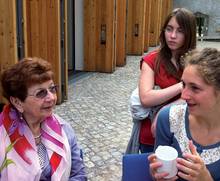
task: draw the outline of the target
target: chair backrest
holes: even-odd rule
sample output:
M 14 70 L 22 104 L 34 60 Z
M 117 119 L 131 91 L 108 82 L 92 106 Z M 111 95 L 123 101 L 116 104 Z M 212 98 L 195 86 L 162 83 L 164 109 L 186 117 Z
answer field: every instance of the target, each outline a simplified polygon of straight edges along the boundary
M 122 181 L 152 181 L 151 174 L 150 176 L 149 169 L 149 163 L 147 158 L 149 154 L 147 153 L 143 153 L 145 154 L 127 154 L 123 156 L 122 165 Z

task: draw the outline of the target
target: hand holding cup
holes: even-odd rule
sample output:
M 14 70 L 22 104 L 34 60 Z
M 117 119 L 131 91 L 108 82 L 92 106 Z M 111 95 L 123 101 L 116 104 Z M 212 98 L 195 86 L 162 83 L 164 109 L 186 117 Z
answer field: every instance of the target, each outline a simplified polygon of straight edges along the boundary
M 157 170 L 158 173 L 162 173 L 165 172 L 169 174 L 170 175 L 165 176 L 166 179 L 174 177 L 177 173 L 177 165 L 176 160 L 178 156 L 178 153 L 175 148 L 168 146 L 158 146 L 155 152 L 156 157 L 157 161 L 161 162 L 163 164 Z

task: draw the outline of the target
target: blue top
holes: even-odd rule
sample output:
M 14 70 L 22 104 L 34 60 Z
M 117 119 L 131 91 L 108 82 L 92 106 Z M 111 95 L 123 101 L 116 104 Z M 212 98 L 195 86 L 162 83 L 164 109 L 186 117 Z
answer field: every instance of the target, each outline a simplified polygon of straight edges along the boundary
M 71 166 L 71 170 L 70 174 L 69 181 L 87 181 L 87 177 L 86 175 L 85 168 L 81 155 L 80 149 L 77 143 L 76 137 L 74 131 L 70 125 L 64 121 L 62 119 L 62 128 L 66 134 L 70 145 L 71 153 L 71 160 L 72 165 Z M 46 157 L 44 167 L 41 176 L 41 181 L 50 181 L 51 179 L 51 167 L 49 163 L 49 158 L 47 154 L 44 156 Z
M 220 140 L 218 143 L 206 146 L 204 146 L 196 142 L 192 137 L 189 128 L 189 122 L 188 115 L 189 115 L 188 111 L 187 104 L 180 104 L 178 105 L 173 105 L 165 107 L 159 114 L 157 122 L 156 135 L 155 148 L 160 145 L 166 145 L 174 147 L 178 152 L 178 156 L 182 158 L 182 153 L 190 152 L 189 148 L 188 147 L 189 140 L 192 140 L 197 149 L 197 151 L 203 160 L 212 177 L 215 181 L 220 181 Z M 184 179 L 180 179 L 178 180 L 182 180 Z

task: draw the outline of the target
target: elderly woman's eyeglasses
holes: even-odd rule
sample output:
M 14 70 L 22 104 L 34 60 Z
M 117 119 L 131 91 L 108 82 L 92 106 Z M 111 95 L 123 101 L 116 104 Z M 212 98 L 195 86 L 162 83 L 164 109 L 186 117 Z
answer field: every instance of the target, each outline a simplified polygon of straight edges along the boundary
M 34 95 L 28 94 L 28 96 L 33 96 L 39 99 L 43 99 L 48 95 L 48 91 L 53 94 L 56 94 L 58 90 L 58 85 L 55 85 L 51 86 L 47 89 L 41 88 L 43 89 L 39 89 L 35 94 L 32 94 Z

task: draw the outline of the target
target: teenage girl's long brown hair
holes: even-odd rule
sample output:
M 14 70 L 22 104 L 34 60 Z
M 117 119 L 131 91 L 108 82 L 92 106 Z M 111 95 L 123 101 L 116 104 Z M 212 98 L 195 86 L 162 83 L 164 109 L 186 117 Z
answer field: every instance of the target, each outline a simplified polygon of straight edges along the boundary
M 183 70 L 183 68 L 180 63 L 180 57 L 186 53 L 186 52 L 195 48 L 196 46 L 196 19 L 193 13 L 190 11 L 184 8 L 177 8 L 172 11 L 167 17 L 162 28 L 162 30 L 159 37 L 160 42 L 160 46 L 158 55 L 156 61 L 156 73 L 160 72 L 159 71 L 160 64 L 163 63 L 165 66 L 166 71 L 177 79 L 180 80 L 181 75 L 178 74 L 178 72 Z M 177 61 L 177 65 L 179 68 L 179 70 L 175 67 L 171 61 L 172 55 L 171 51 L 166 42 L 165 35 L 165 29 L 167 25 L 172 17 L 175 17 L 178 24 L 183 31 L 185 37 L 185 41 L 182 47 L 178 50 L 175 58 Z

